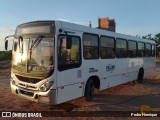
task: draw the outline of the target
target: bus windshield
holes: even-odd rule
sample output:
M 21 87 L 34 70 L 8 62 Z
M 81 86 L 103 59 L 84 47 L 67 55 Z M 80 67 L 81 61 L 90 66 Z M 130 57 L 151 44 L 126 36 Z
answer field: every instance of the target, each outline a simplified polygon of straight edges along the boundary
M 12 59 L 12 68 L 21 72 L 26 73 L 33 73 L 37 74 L 46 73 L 50 72 L 54 67 L 54 38 L 50 38 L 44 37 L 42 39 L 41 37 L 39 41 L 38 39 L 38 43 L 36 43 L 36 47 L 32 47 L 34 43 L 35 43 L 37 39 L 38 38 L 29 38 L 21 40 L 21 41 L 17 39 L 14 39 L 14 41 L 12 53 L 13 58 Z

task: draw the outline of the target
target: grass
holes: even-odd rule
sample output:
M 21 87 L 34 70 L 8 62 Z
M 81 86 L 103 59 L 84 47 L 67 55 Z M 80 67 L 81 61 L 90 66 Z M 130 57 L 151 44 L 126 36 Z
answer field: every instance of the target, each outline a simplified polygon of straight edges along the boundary
M 11 60 L 6 60 L 8 61 L 1 61 L 0 64 L 0 69 L 6 69 L 11 67 Z

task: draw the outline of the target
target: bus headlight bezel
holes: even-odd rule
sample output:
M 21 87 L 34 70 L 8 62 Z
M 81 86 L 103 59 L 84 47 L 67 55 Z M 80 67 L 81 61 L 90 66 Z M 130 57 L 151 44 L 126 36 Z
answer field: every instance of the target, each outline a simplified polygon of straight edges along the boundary
M 17 85 L 16 84 L 15 80 L 11 77 L 10 81 L 13 85 Z
M 52 86 L 54 83 L 54 81 L 48 81 L 44 83 L 43 83 L 39 89 L 40 92 L 45 92 L 49 90 Z

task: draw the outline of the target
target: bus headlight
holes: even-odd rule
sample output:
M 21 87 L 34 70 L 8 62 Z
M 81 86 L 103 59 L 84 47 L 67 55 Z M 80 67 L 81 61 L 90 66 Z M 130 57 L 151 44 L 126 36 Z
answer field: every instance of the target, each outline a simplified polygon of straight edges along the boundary
M 14 86 L 16 84 L 15 80 L 11 77 L 10 81 Z
M 51 81 L 48 81 L 44 83 L 39 89 L 41 92 L 45 92 L 49 90 L 53 84 L 55 82 Z

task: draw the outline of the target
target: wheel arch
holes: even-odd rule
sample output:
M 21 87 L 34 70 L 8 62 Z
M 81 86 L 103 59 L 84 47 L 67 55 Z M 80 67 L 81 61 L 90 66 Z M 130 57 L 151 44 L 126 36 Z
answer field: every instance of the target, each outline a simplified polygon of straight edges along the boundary
M 142 66 L 139 70 L 139 71 L 142 70 L 144 74 L 144 68 Z
M 91 84 L 95 87 L 93 87 L 93 95 L 94 93 L 94 88 L 98 89 L 99 91 L 100 85 L 100 80 L 98 76 L 94 75 L 92 76 L 90 76 L 87 80 L 84 85 L 83 95 L 88 102 L 92 101 L 93 97 L 94 96 L 89 96 L 91 95 L 90 92 L 92 93 L 91 91 L 92 91 L 90 88 L 92 87 L 90 86 Z
M 92 75 L 94 76 L 90 76 L 85 83 L 85 87 L 88 80 L 89 81 L 91 78 L 93 80 L 95 88 L 99 89 L 100 87 L 100 80 L 98 76 L 96 75 Z

